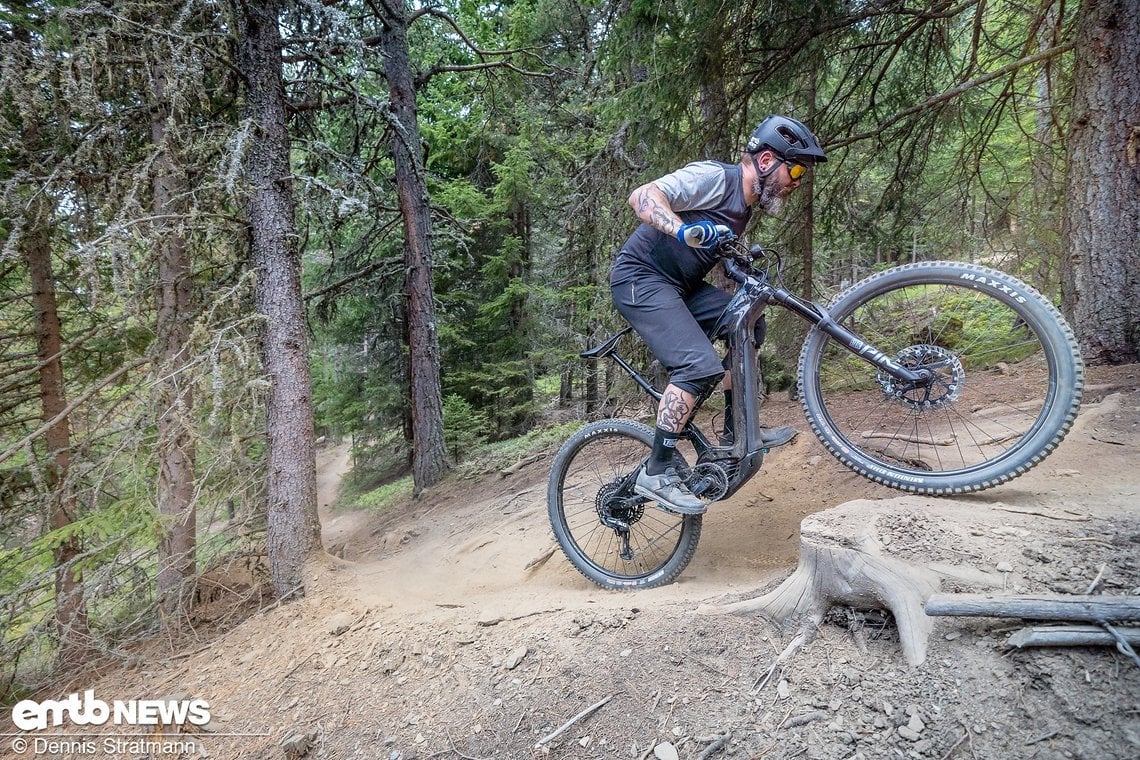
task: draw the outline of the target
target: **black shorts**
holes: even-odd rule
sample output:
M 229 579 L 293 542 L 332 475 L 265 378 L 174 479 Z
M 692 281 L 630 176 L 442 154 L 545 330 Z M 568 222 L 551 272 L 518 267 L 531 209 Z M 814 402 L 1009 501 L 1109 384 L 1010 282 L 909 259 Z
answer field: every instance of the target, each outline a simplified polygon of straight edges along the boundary
M 710 334 L 731 298 L 728 293 L 704 282 L 688 294 L 656 272 L 639 267 L 619 266 L 614 269 L 611 279 L 611 293 L 617 309 L 644 341 L 668 372 L 672 383 L 700 381 L 722 373 L 724 369 L 721 358 L 711 342 L 728 336 Z M 756 339 L 762 342 L 764 321 L 763 317 L 757 322 Z

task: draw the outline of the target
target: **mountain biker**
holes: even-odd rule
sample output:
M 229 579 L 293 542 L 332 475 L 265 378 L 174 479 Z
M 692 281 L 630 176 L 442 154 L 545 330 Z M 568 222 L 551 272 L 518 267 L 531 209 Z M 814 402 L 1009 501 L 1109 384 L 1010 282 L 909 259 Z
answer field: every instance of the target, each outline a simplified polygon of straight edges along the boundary
M 658 406 L 653 450 L 637 474 L 635 492 L 681 514 L 701 514 L 707 506 L 686 487 L 670 463 L 676 443 L 697 402 L 724 380 L 725 426 L 720 443 L 730 446 L 733 440 L 731 379 L 708 335 L 731 297 L 703 280 L 718 260 L 716 250 L 721 241 L 743 234 L 755 205 L 769 215 L 776 215 L 808 169 L 827 158 L 816 136 L 800 120 L 771 114 L 755 128 L 737 164 L 701 160 L 635 189 L 628 200 L 642 224 L 625 242 L 611 270 L 611 292 L 615 305 L 671 376 Z M 793 427 L 761 428 L 761 442 L 766 448 L 786 444 L 797 434 Z M 761 315 L 755 334 L 757 346 L 764 338 L 764 321 Z

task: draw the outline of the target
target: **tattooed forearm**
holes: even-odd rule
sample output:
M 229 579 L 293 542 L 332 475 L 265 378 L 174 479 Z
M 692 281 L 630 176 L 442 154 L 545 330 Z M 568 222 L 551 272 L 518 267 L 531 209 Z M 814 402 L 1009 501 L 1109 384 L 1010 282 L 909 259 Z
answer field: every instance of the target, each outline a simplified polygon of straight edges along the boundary
M 681 224 L 681 220 L 671 209 L 666 198 L 657 186 L 651 182 L 636 189 L 629 199 L 630 204 L 640 220 L 660 231 L 669 235 L 674 235 Z
M 657 426 L 669 432 L 680 432 L 684 427 L 692 412 L 695 399 L 692 395 L 670 384 L 664 392 L 658 408 Z

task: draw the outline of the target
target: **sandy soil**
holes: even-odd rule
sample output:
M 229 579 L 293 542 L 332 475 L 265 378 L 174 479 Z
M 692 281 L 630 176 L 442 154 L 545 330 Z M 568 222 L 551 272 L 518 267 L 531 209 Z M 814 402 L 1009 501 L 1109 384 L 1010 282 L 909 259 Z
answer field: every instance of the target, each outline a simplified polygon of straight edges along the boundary
M 133 661 L 82 680 L 105 700 L 190 695 L 210 702 L 211 731 L 193 730 L 202 751 L 215 758 L 282 758 L 291 739 L 313 758 L 649 758 L 1016 758 L 1109 760 L 1140 757 L 1140 667 L 1112 648 L 1009 649 L 1004 642 L 1020 620 L 938 618 L 923 665 L 907 667 L 889 614 L 835 608 L 810 644 L 766 678 L 791 634 L 756 616 L 697 614 L 698 608 L 757 596 L 787 576 L 797 560 L 799 523 L 805 516 L 855 499 L 889 554 L 916 565 L 954 566 L 959 572 L 942 589 L 1082 593 L 1101 571 L 1102 593 L 1140 595 L 1140 367 L 1092 370 L 1085 408 L 1073 432 L 1048 461 L 1011 484 L 961 500 L 903 496 L 846 472 L 810 435 L 795 404 L 775 398 L 764 409 L 768 423 L 795 422 L 804 433 L 765 460 L 763 471 L 742 492 L 709 512 L 696 556 L 677 582 L 657 590 L 615 594 L 594 588 L 557 553 L 527 569 L 554 545 L 545 513 L 545 484 L 552 453 L 513 475 L 457 479 L 381 516 L 329 512 L 348 453 L 342 446 L 322 452 L 320 490 L 325 546 L 336 550 L 313 564 L 307 598 L 258 613 L 211 641 L 171 654 L 159 642 L 136 651 Z M 609 700 L 538 750 L 534 745 L 582 711 Z

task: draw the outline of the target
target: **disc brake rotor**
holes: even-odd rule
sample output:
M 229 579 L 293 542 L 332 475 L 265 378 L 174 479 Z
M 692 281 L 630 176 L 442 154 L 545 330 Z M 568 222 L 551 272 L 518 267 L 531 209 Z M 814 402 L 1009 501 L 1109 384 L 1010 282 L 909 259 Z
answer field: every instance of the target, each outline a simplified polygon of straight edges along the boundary
M 912 370 L 927 369 L 935 374 L 931 384 L 915 386 L 898 380 L 881 370 L 877 375 L 877 380 L 886 396 L 896 399 L 918 411 L 928 411 L 952 404 L 960 397 L 964 385 L 965 371 L 960 359 L 948 349 L 936 345 L 916 344 L 903 349 L 895 357 L 898 363 Z

